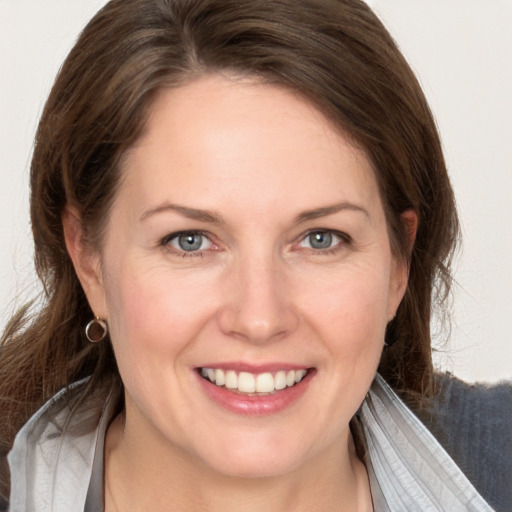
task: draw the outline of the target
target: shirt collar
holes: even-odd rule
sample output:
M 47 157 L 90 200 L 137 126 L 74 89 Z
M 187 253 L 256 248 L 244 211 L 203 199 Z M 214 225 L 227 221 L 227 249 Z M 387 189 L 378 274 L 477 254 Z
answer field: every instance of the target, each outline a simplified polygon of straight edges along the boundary
M 492 512 L 492 508 L 484 500 L 431 433 L 389 387 L 381 376 L 377 374 L 358 415 L 362 423 L 368 450 L 367 466 L 376 511 L 407 511 L 411 510 L 434 511 L 444 510 L 452 512 Z

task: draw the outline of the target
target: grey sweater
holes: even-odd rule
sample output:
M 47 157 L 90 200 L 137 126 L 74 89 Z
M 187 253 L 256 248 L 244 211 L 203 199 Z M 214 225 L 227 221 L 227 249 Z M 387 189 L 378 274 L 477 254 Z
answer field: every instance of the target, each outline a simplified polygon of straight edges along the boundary
M 439 396 L 433 401 L 428 411 L 414 411 L 434 435 L 480 493 L 497 512 L 512 512 L 512 382 L 505 382 L 494 385 L 478 384 L 467 384 L 449 374 L 438 375 Z

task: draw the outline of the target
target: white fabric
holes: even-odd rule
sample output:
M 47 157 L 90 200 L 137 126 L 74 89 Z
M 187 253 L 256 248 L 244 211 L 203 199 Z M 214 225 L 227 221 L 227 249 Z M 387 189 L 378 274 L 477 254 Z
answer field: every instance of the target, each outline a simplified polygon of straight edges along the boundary
M 90 482 L 98 482 L 98 476 L 102 486 L 103 437 L 111 417 L 112 402 L 108 400 L 101 411 L 95 410 L 82 401 L 75 402 L 72 409 L 69 404 L 84 387 L 85 381 L 81 381 L 61 391 L 39 410 L 18 433 L 8 458 L 11 472 L 11 493 L 8 512 L 103 512 L 102 488 L 98 489 L 97 484 L 89 489 Z M 98 467 L 95 458 L 101 462 L 100 474 L 92 475 L 93 464 Z M 80 435 L 74 435 L 78 425 L 80 429 Z M 93 495 L 99 502 L 91 499 L 88 494 Z
M 403 403 L 378 374 L 359 412 L 368 446 L 368 468 L 376 512 L 409 512 L 413 511 L 432 512 L 436 511 L 457 512 L 484 512 L 493 510 L 485 501 L 437 441 L 418 419 Z
M 75 398 L 84 386 L 82 381 L 59 393 L 34 415 L 18 434 L 9 457 L 12 485 L 9 512 L 103 512 L 103 445 L 106 429 L 113 415 L 114 400 L 108 400 L 99 412 L 83 401 L 77 401 L 71 410 L 69 398 Z M 375 512 L 414 512 L 418 511 L 485 512 L 492 510 L 430 433 L 378 375 L 359 411 L 369 450 L 367 463 Z

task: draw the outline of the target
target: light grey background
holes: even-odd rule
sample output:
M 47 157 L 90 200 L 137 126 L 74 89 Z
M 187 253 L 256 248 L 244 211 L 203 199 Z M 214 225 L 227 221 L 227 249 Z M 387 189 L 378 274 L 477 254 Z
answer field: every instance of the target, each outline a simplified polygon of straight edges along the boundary
M 439 344 L 447 335 L 438 336 L 436 344 L 441 351 L 436 357 L 437 364 L 470 381 L 512 378 L 512 62 L 512 0 L 374 0 L 370 2 L 395 38 L 419 77 L 435 114 L 441 133 L 463 223 L 464 245 L 457 267 L 451 335 L 447 343 Z M 56 72 L 83 26 L 106 0 L 0 0 L 0 241 L 0 324 L 2 328 L 13 309 L 37 290 L 31 262 L 32 254 L 28 216 L 28 169 L 36 124 Z

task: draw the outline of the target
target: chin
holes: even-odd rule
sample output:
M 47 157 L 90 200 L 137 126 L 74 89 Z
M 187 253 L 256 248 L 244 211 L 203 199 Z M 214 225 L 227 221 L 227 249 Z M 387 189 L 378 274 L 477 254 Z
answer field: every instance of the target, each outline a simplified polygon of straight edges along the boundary
M 226 449 L 203 455 L 203 462 L 216 473 L 225 477 L 250 479 L 273 478 L 283 476 L 294 471 L 307 459 L 306 454 L 296 447 L 286 445 L 282 442 L 280 448 L 273 445 L 252 442 L 241 447 L 232 446 Z
M 259 458 L 250 460 L 246 459 L 234 459 L 219 461 L 219 463 L 211 466 L 215 473 L 231 478 L 254 479 L 277 478 L 292 473 L 300 464 L 296 461 L 279 461 L 277 464 L 274 458 L 263 460 L 260 456 Z

